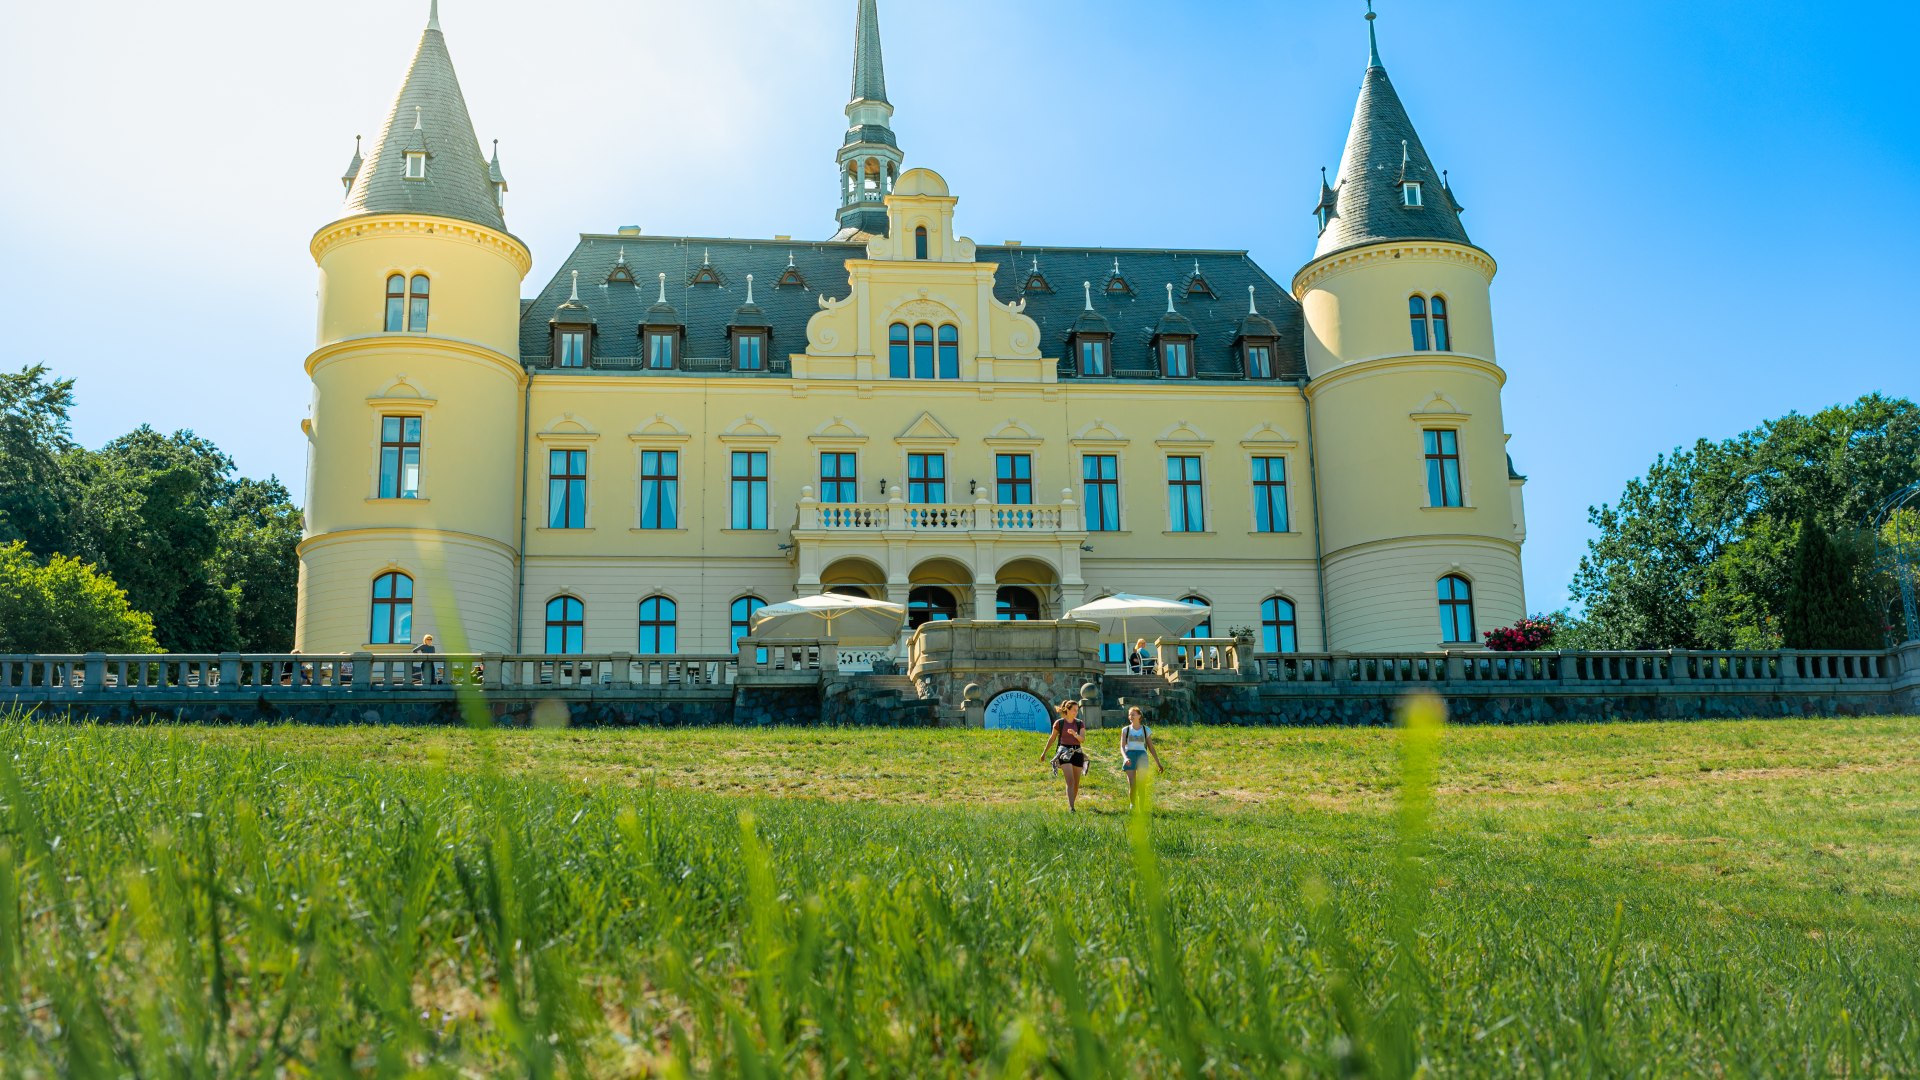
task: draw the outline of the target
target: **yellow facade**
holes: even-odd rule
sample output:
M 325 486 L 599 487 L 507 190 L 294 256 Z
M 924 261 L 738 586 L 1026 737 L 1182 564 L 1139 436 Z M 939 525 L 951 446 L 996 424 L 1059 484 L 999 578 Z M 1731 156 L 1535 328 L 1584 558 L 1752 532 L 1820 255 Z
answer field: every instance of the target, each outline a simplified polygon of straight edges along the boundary
M 1520 479 L 1509 471 L 1489 297 L 1493 260 L 1469 243 L 1400 240 L 1351 247 L 1311 261 L 1291 283 L 1304 335 L 1301 378 L 1085 378 L 1059 325 L 1043 326 L 995 283 L 1009 268 L 955 230 L 957 199 L 934 171 L 912 168 L 884 185 L 888 228 L 844 259 L 846 290 L 820 291 L 803 340 L 773 340 L 779 374 L 600 364 L 599 350 L 646 334 L 645 320 L 595 323 L 586 365 L 528 356 L 550 318 L 559 335 L 570 311 L 521 300 L 531 254 L 505 230 L 457 218 L 386 211 L 354 214 L 320 231 L 311 248 L 321 270 L 318 346 L 306 363 L 315 389 L 297 648 L 307 652 L 407 649 L 431 632 L 442 645 L 478 650 L 727 653 L 738 634 L 742 600 L 772 603 L 841 586 L 906 604 L 922 586 L 943 587 L 958 617 L 994 618 L 1005 586 L 1026 587 L 1046 618 L 1112 591 L 1206 600 L 1215 633 L 1255 628 L 1298 650 L 1424 650 L 1444 646 L 1435 583 L 1451 576 L 1472 583 L 1472 622 L 1485 630 L 1522 617 Z M 897 378 L 889 355 L 895 326 L 954 328 L 957 378 Z M 1462 506 L 1435 506 L 1424 442 L 1430 430 L 1454 433 Z M 1407 304 L 1413 295 L 1446 298 L 1452 337 L 1446 350 L 1410 348 Z M 427 329 L 389 328 L 387 281 L 430 279 Z M 398 635 L 372 583 L 396 572 L 411 581 L 411 623 Z M 645 505 L 648 461 L 674 460 L 671 528 Z M 1213 312 L 1249 302 L 1166 284 L 1167 307 Z M 582 240 L 621 271 L 638 240 L 616 234 Z M 604 313 L 608 287 L 573 270 L 573 302 Z M 418 455 L 406 495 L 382 487 L 398 453 Z M 1190 496 L 1169 475 L 1193 469 L 1204 521 L 1178 522 Z M 935 502 L 909 476 L 938 456 L 946 485 Z M 828 501 L 825 455 L 845 455 L 852 483 Z M 1160 287 L 1142 274 L 1121 299 L 1146 312 Z M 417 421 L 418 442 L 382 438 L 394 419 Z M 1031 462 L 1025 488 L 1001 486 L 1011 459 Z M 1263 528 L 1256 500 L 1280 501 L 1285 524 Z M 1095 281 L 1057 282 L 1094 311 Z M 1111 457 L 1115 482 L 1096 492 L 1087 477 Z M 578 600 L 554 639 L 550 603 Z M 663 638 L 658 619 L 659 599 L 671 600 L 672 634 Z M 764 489 L 738 475 L 764 459 Z M 1256 487 L 1255 463 L 1286 483 Z M 741 492 L 763 500 L 737 521 Z M 1118 497 L 1117 520 L 1090 509 Z M 1136 347 L 1122 330 L 1113 349 Z

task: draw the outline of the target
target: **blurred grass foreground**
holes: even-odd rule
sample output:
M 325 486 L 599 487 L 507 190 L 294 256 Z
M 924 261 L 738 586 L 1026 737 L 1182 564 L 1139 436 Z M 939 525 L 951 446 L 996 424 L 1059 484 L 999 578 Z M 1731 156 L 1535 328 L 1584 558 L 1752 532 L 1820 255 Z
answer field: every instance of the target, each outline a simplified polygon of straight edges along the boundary
M 470 730 L 105 728 L 0 720 L 0 1074 L 9 1077 L 793 1076 L 1916 1075 L 1920 1056 L 1920 725 L 1901 719 L 1447 729 L 1428 711 L 1397 730 L 1163 730 L 1171 771 L 1155 785 L 1153 811 L 1128 815 L 1114 732 L 1096 733 L 1083 813 L 1069 817 L 1034 737 L 966 731 L 503 732 Z

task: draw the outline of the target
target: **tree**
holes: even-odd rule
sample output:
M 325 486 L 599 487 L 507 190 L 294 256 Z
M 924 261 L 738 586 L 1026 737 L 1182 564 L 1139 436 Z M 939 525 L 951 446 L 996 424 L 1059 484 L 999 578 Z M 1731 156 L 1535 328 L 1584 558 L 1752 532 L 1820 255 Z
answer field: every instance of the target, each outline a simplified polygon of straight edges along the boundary
M 152 616 L 132 608 L 124 591 L 93 567 L 69 556 L 55 556 L 42 566 L 21 541 L 0 546 L 0 653 L 36 653 L 69 654 L 91 652 L 148 653 L 158 651 Z
M 1785 646 L 1794 649 L 1863 649 L 1879 647 L 1885 642 L 1871 605 L 1859 591 L 1856 570 L 1858 559 L 1843 550 L 1817 521 L 1803 522 L 1792 560 L 1792 578 L 1783 619 Z
M 218 554 L 214 577 L 216 584 L 238 594 L 236 624 L 240 650 L 251 652 L 283 652 L 292 649 L 297 603 L 298 571 L 297 547 L 303 535 L 303 519 L 284 486 L 275 477 L 265 481 L 242 479 L 234 483 L 214 516 L 219 529 Z
M 1778 648 L 1792 584 L 1791 561 L 1803 519 L 1818 523 L 1831 537 L 1858 597 L 1873 593 L 1870 542 L 1860 531 L 1878 501 L 1920 478 L 1920 408 L 1911 401 L 1870 395 L 1849 405 L 1827 408 L 1810 416 L 1788 415 L 1720 443 L 1705 440 L 1657 459 L 1645 477 L 1630 481 L 1618 502 L 1589 511 L 1596 532 L 1570 590 L 1585 607 L 1577 636 L 1584 646 L 1606 648 Z
M 69 531 L 73 491 L 62 470 L 62 458 L 71 448 L 69 412 L 73 402 L 73 379 L 49 380 L 44 365 L 32 365 L 16 373 L 0 373 L 0 543 L 19 539 L 38 552 L 61 550 Z

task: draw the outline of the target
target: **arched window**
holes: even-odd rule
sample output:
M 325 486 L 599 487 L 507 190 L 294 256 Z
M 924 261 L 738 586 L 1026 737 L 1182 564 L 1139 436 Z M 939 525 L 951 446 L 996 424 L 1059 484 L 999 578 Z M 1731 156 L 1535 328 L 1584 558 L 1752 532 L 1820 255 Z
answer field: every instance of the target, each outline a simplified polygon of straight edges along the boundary
M 996 591 L 996 616 L 998 621 L 1038 621 L 1042 617 L 1040 600 L 1037 594 L 1030 589 L 1019 586 L 1003 586 Z
M 1476 639 L 1471 583 L 1459 575 L 1447 575 L 1438 581 L 1438 597 L 1443 643 L 1474 643 Z
M 1187 634 L 1187 638 L 1213 638 L 1213 626 L 1210 612 L 1208 617 Z M 1196 595 L 1190 595 L 1181 598 L 1181 603 L 1196 607 L 1210 607 L 1210 602 L 1204 598 Z
M 954 593 L 947 588 L 936 586 L 920 586 L 912 589 L 909 595 L 909 627 L 915 629 L 930 622 L 952 621 L 958 617 L 958 604 Z
M 897 379 L 907 379 L 912 377 L 910 329 L 906 324 L 898 323 L 892 325 L 890 332 L 890 345 L 889 364 L 891 377 Z
M 414 275 L 411 279 L 410 285 L 408 329 L 413 332 L 425 332 L 428 328 L 429 306 L 429 279 L 424 275 Z
M 396 274 L 389 277 L 387 282 L 386 301 L 385 331 L 389 333 L 399 333 L 405 330 L 406 275 Z
M 733 601 L 730 610 L 730 652 L 738 652 L 741 641 L 751 634 L 753 617 L 767 605 L 765 601 L 757 596 L 747 596 Z
M 934 327 L 927 324 L 919 324 L 914 327 L 914 364 L 913 377 L 917 379 L 931 379 L 935 377 Z
M 959 379 L 959 337 L 957 327 L 950 325 L 944 325 L 939 328 L 938 375 L 939 379 L 954 380 Z
M 1298 651 L 1296 607 L 1293 602 L 1283 597 L 1270 597 L 1262 603 L 1262 651 L 1266 653 L 1292 653 Z
M 655 655 L 671 654 L 677 651 L 677 605 L 669 598 L 656 596 L 647 598 L 641 602 L 639 610 L 639 653 Z
M 550 601 L 546 608 L 545 654 L 550 655 L 581 655 L 584 651 L 584 604 L 577 597 L 561 596 Z
M 920 226 L 915 229 L 915 245 L 916 259 L 923 261 L 929 259 L 929 235 L 926 227 Z
M 1415 295 L 1409 299 L 1409 308 L 1413 347 L 1414 351 L 1431 351 L 1429 336 L 1426 301 L 1423 296 Z
M 412 640 L 411 623 L 413 608 L 414 582 L 407 574 L 392 572 L 376 577 L 372 593 L 370 643 L 377 645 L 410 644 Z
M 1431 315 L 1433 348 L 1437 351 L 1451 351 L 1450 332 L 1448 323 L 1447 302 L 1443 297 L 1436 295 L 1431 298 Z

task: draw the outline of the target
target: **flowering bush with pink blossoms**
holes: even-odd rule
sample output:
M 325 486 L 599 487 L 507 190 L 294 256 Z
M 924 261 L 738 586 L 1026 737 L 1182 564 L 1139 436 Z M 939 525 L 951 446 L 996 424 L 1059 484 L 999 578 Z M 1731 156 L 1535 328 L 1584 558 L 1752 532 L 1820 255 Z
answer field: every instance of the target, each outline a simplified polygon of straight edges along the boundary
M 1484 634 L 1486 647 L 1491 651 L 1508 652 L 1544 651 L 1552 648 L 1558 628 L 1552 618 L 1547 616 L 1531 616 L 1522 619 L 1512 626 L 1488 631 Z

